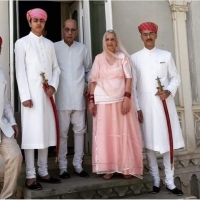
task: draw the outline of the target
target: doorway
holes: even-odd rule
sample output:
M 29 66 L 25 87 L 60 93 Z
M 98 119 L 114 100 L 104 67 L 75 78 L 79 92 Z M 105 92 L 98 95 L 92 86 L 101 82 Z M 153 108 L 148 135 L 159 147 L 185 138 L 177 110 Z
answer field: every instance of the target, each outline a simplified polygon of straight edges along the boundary
M 60 2 L 44 1 L 19 1 L 19 36 L 20 38 L 25 36 L 29 34 L 30 30 L 26 17 L 26 12 L 31 9 L 35 8 L 39 8 L 43 9 L 47 12 L 48 18 L 46 23 L 45 28 L 47 32 L 45 37 L 52 41 L 52 42 L 56 42 L 60 40 L 61 40 L 61 4 Z

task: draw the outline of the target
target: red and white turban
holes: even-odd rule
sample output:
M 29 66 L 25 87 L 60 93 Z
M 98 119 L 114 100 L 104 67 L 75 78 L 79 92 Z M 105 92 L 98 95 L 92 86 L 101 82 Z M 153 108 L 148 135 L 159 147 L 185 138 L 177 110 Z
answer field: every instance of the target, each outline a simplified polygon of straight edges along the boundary
M 29 22 L 31 18 L 36 18 L 43 19 L 45 22 L 47 19 L 47 14 L 44 10 L 39 8 L 37 8 L 27 11 L 26 17 L 27 15 L 27 19 Z
M 157 33 L 158 29 L 158 27 L 155 23 L 151 22 L 147 22 L 140 24 L 138 27 L 139 32 L 141 33 L 141 32 L 146 30 L 147 31 L 151 31 Z
M 0 38 L 0 48 L 2 45 L 3 41 L 1 37 Z

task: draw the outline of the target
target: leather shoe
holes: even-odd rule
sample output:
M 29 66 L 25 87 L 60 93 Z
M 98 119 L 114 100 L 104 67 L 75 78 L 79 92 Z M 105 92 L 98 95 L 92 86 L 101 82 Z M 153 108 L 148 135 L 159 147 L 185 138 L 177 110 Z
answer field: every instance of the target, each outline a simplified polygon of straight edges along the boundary
M 70 178 L 70 174 L 67 172 L 65 171 L 60 175 L 59 176 L 61 179 Z
M 89 174 L 83 170 L 79 173 L 75 171 L 74 172 L 75 174 L 81 177 L 83 177 L 88 178 L 89 176 Z
M 61 183 L 61 180 L 57 178 L 53 178 L 51 175 L 48 179 L 43 178 L 38 175 L 37 180 L 41 182 L 51 183 L 54 184 Z
M 161 192 L 160 191 L 160 187 L 154 186 L 153 185 L 153 190 L 149 193 L 154 194 Z
M 33 182 L 33 183 L 29 185 L 25 182 L 25 185 L 28 189 L 33 190 L 42 190 L 43 189 L 41 185 L 41 184 L 36 181 Z
M 169 189 L 167 186 L 166 188 L 167 190 L 174 194 L 178 196 L 182 196 L 184 193 L 176 187 L 173 189 Z

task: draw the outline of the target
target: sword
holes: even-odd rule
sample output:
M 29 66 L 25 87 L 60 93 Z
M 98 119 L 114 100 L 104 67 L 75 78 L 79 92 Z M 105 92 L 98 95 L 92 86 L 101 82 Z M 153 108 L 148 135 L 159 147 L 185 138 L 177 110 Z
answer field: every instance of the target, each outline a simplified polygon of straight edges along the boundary
M 168 129 L 169 142 L 170 146 L 170 157 L 171 169 L 173 169 L 174 157 L 173 144 L 173 140 L 172 131 L 170 119 L 168 110 L 167 105 L 165 100 L 162 100 L 162 102 L 166 118 L 167 125 Z M 165 87 L 161 85 L 160 79 L 158 76 L 157 79 L 156 78 L 158 85 L 158 87 L 157 88 L 159 92 L 163 91 L 163 87 Z
M 57 111 L 55 102 L 53 98 L 53 95 L 52 97 L 51 95 L 50 100 L 52 107 L 54 115 L 56 127 L 56 140 L 57 138 L 56 147 L 56 158 L 55 162 L 59 161 L 58 160 L 58 156 L 60 144 L 60 133 L 59 120 Z M 40 75 L 42 76 L 43 84 L 43 89 L 45 90 L 49 87 L 48 82 L 48 81 L 45 77 L 45 73 L 43 72 L 42 71 Z

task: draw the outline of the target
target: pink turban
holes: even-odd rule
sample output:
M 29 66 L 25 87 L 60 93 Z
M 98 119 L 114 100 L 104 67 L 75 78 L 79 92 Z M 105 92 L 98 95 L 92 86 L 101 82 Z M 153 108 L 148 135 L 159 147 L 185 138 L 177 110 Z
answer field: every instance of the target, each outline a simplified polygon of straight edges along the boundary
M 30 19 L 35 17 L 36 18 L 43 19 L 45 22 L 47 19 L 47 13 L 43 10 L 39 8 L 37 8 L 27 11 L 26 17 L 27 15 L 27 20 L 30 21 Z
M 155 23 L 151 22 L 147 22 L 140 24 L 138 27 L 139 32 L 141 33 L 143 31 L 148 30 L 146 31 L 151 31 L 157 33 L 158 29 L 158 27 Z
M 0 48 L 2 45 L 3 41 L 1 37 L 0 38 Z

